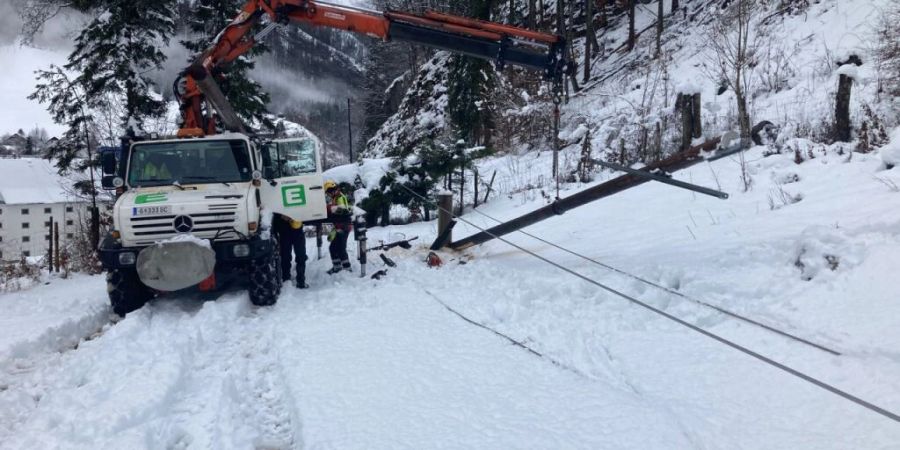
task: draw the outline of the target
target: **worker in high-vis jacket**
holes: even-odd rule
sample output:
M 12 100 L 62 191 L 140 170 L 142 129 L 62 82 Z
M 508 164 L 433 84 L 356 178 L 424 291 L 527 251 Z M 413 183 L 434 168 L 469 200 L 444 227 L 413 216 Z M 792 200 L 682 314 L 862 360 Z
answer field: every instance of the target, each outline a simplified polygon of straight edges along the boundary
M 306 283 L 305 270 L 307 258 L 305 233 L 303 231 L 303 223 L 283 215 L 277 215 L 273 220 L 273 228 L 279 239 L 279 247 L 283 282 L 287 283 L 291 281 L 292 252 L 296 266 L 296 286 L 300 289 L 305 289 L 310 287 Z
M 334 181 L 328 180 L 325 184 L 328 218 L 335 227 L 328 236 L 330 243 L 329 250 L 333 266 L 327 273 L 336 274 L 343 270 L 352 271 L 351 265 L 347 251 L 348 238 L 352 230 L 352 208 L 346 195 L 342 193 L 340 188 Z

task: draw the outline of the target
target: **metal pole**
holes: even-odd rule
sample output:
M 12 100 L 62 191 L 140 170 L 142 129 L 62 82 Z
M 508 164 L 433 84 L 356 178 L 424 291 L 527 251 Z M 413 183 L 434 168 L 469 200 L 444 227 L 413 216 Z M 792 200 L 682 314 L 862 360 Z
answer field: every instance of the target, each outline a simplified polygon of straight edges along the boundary
M 349 153 L 350 163 L 354 163 L 353 152 L 353 138 L 352 133 L 351 110 L 351 99 L 347 97 L 347 115 L 348 137 L 348 147 Z

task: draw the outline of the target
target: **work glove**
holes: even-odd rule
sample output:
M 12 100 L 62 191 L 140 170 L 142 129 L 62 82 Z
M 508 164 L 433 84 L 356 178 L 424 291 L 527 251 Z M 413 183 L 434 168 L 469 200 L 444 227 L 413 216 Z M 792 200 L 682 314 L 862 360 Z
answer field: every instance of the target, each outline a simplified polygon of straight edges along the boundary
M 290 225 L 292 229 L 297 230 L 301 229 L 303 227 L 303 223 L 300 221 L 295 220 L 291 220 Z
M 330 242 L 334 241 L 337 235 L 337 230 L 330 230 L 332 231 L 328 234 L 327 239 Z

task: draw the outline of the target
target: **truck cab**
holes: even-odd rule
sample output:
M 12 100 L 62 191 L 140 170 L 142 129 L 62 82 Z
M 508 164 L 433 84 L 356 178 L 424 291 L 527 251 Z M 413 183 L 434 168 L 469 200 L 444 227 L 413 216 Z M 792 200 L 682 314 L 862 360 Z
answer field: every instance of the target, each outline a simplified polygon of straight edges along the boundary
M 121 316 L 140 307 L 157 293 L 196 288 L 211 290 L 228 278 L 242 276 L 249 280 L 251 301 L 258 305 L 274 305 L 280 292 L 281 278 L 277 237 L 271 231 L 272 220 L 280 220 L 279 216 L 303 222 L 320 221 L 327 218 L 319 140 L 311 137 L 262 141 L 237 133 L 192 139 L 139 140 L 123 148 L 117 162 L 114 153 L 103 154 L 104 187 L 117 189 L 118 196 L 113 211 L 113 229 L 101 242 L 99 254 L 109 282 L 110 300 L 114 311 Z

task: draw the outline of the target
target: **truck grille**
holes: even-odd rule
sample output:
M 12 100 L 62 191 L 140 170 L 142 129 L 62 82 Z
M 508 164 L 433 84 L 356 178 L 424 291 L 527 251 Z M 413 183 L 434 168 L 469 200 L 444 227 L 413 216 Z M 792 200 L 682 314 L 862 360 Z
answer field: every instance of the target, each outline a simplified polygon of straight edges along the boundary
M 204 239 L 210 239 L 216 237 L 218 233 L 221 238 L 227 239 L 237 237 L 232 233 L 225 234 L 223 232 L 234 229 L 237 218 L 236 214 L 237 204 L 233 208 L 217 210 L 209 213 L 184 214 L 191 221 L 193 226 L 189 233 Z M 173 237 L 179 233 L 175 228 L 175 222 L 179 215 L 167 215 L 165 216 L 143 217 L 129 218 L 130 225 L 136 239 L 140 240 L 139 245 L 149 245 Z

